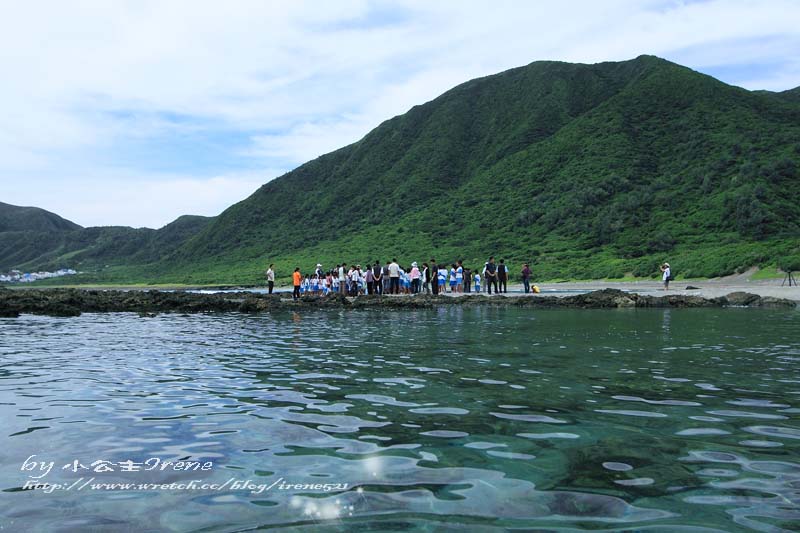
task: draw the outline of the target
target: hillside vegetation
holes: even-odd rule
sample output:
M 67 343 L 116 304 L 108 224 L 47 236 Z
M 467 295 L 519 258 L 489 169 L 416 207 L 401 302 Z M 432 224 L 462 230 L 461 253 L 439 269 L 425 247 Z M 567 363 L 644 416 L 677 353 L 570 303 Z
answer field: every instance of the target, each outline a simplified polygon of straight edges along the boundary
M 489 254 L 504 257 L 514 267 L 531 260 L 537 279 L 646 277 L 658 274 L 658 263 L 668 259 L 679 276 L 711 278 L 755 266 L 800 266 L 800 102 L 797 89 L 781 93 L 749 92 L 650 55 L 630 61 L 587 65 L 543 61 L 462 84 L 433 100 L 381 124 L 360 141 L 309 162 L 264 186 L 214 219 L 175 239 L 146 246 L 136 241 L 142 229 L 108 236 L 76 254 L 92 281 L 157 281 L 187 283 L 258 283 L 267 261 L 274 262 L 286 276 L 295 265 L 308 269 L 319 260 L 327 267 L 342 261 L 362 263 L 397 256 L 402 262 L 464 258 L 469 265 L 481 264 Z M 47 261 L 65 260 L 51 246 Z M 28 265 L 39 261 L 31 244 Z

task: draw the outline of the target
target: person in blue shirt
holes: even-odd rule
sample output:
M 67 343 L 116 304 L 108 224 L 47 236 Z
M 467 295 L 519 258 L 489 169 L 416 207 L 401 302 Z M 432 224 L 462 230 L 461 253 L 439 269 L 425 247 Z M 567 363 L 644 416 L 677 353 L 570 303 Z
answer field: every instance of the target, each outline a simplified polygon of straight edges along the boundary
M 474 277 L 475 290 L 476 294 L 481 292 L 481 278 L 480 274 L 476 273 Z
M 461 261 L 459 260 L 455 269 L 455 275 L 456 285 L 455 283 L 456 292 L 460 293 L 463 292 L 464 286 L 464 271 L 463 266 Z

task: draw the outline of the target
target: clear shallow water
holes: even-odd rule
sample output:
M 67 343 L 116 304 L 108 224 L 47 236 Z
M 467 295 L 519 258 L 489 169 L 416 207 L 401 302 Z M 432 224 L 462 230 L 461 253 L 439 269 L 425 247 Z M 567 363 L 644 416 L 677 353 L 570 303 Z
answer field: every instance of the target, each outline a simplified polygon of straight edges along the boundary
M 255 527 L 292 526 L 297 530 L 502 530 L 516 528 L 671 531 L 770 531 L 798 529 L 800 509 L 800 313 L 744 310 L 694 310 L 546 311 L 452 308 L 417 312 L 347 312 L 259 315 L 163 315 L 148 319 L 129 314 L 88 315 L 65 319 L 27 316 L 0 321 L 0 531 L 236 531 Z M 253 485 L 347 483 L 347 491 L 294 488 L 199 490 L 20 490 L 32 473 L 20 468 L 32 454 L 55 465 L 42 481 L 67 485 L 92 477 L 98 482 L 146 483 L 250 481 Z M 75 472 L 61 468 L 77 460 L 86 467 L 96 460 L 142 462 L 150 458 L 212 462 L 210 471 Z

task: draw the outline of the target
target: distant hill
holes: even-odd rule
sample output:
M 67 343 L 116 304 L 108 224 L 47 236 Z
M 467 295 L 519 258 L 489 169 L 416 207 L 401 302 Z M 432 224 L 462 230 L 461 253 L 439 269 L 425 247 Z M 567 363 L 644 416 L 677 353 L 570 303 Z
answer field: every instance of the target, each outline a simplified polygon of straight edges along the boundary
M 0 202 L 0 232 L 17 231 L 61 231 L 76 230 L 82 227 L 53 213 L 36 207 L 24 207 L 16 206 Z
M 515 271 L 526 260 L 540 279 L 656 276 L 659 262 L 668 259 L 679 276 L 718 276 L 753 266 L 800 260 L 800 104 L 795 99 L 798 90 L 775 93 L 747 91 L 651 55 L 628 61 L 588 65 L 543 61 L 465 83 L 378 126 L 360 141 L 315 159 L 270 182 L 214 219 L 170 240 L 175 247 L 133 248 L 154 250 L 139 256 L 127 253 L 121 234 L 116 245 L 81 251 L 86 265 L 97 264 L 97 279 L 129 279 L 194 283 L 255 283 L 270 260 L 286 276 L 295 265 L 310 269 L 318 260 L 328 267 L 342 261 L 363 263 L 396 255 L 404 263 L 435 258 L 449 262 L 461 257 L 475 267 L 491 254 L 505 257 Z
M 142 265 L 156 263 L 182 245 L 210 222 L 213 218 L 198 216 L 183 216 L 157 230 L 145 228 L 115 227 L 93 227 L 59 231 L 12 231 L 0 232 L 0 271 L 16 268 L 27 270 L 56 270 L 63 267 L 88 268 L 93 271 L 108 265 Z
M 788 100 L 793 102 L 800 103 L 800 87 L 778 93 L 778 95 Z

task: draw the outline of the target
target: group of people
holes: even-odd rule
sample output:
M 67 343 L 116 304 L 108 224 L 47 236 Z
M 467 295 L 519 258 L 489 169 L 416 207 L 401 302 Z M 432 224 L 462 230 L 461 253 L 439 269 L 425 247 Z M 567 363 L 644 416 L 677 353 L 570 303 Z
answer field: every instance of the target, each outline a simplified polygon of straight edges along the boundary
M 324 270 L 321 264 L 317 264 L 312 274 L 302 274 L 298 266 L 292 274 L 293 287 L 293 298 L 297 299 L 306 294 L 320 296 L 336 293 L 351 296 L 366 294 L 421 294 L 468 293 L 485 291 L 491 295 L 493 287 L 496 293 L 506 293 L 510 271 L 502 258 L 497 264 L 494 257 L 490 257 L 479 272 L 464 266 L 462 260 L 449 264 L 439 264 L 432 258 L 429 263 L 412 262 L 410 266 L 402 267 L 395 258 L 383 265 L 378 261 L 365 266 L 341 264 L 332 269 Z M 532 272 L 527 262 L 520 273 L 526 294 L 531 292 L 530 280 Z M 273 294 L 275 279 L 274 264 L 270 264 L 266 274 L 269 294 Z

